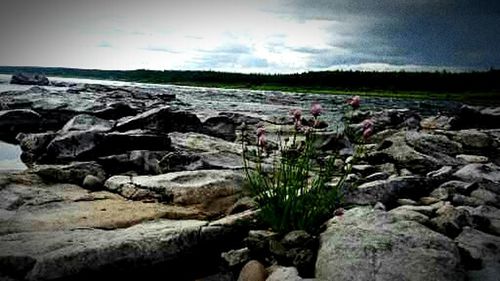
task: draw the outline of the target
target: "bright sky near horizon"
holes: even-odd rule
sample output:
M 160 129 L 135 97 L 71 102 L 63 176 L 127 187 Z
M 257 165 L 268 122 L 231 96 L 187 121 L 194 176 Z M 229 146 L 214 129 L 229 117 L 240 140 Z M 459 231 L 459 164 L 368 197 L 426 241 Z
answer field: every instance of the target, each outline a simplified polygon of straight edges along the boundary
M 130 0 L 3 0 L 0 6 L 0 65 L 52 66 L 107 69 L 149 69 L 214 70 L 238 72 L 288 73 L 312 70 L 349 69 L 360 70 L 461 70 L 499 68 L 500 61 L 500 1 L 494 0 L 379 0 L 375 1 L 363 0 L 182 0 L 165 1 L 155 0 L 134 1 Z

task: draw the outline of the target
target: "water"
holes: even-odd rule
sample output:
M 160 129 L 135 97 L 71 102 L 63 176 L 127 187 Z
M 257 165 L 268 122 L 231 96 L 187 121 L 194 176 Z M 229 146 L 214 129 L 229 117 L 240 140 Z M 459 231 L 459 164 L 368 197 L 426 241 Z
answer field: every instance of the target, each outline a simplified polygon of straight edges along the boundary
M 0 171 L 4 170 L 23 170 L 27 168 L 25 164 L 20 160 L 21 149 L 18 145 L 14 145 L 10 144 L 0 141 Z

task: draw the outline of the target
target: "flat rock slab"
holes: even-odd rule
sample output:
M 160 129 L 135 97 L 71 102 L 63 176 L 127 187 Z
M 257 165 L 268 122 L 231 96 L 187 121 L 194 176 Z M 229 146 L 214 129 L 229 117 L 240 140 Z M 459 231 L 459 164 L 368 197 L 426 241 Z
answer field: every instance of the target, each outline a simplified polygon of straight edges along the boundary
M 402 280 L 464 280 L 464 274 L 460 267 L 460 259 L 459 252 L 453 241 L 445 236 L 433 231 L 418 223 L 397 218 L 387 212 L 374 210 L 370 207 L 359 207 L 346 211 L 341 217 L 337 217 L 330 221 L 327 230 L 321 235 L 320 244 L 316 266 L 316 279 L 321 280 L 375 280 L 379 281 Z
M 234 203 L 242 189 L 243 179 L 243 173 L 230 170 L 199 170 L 191 171 L 175 172 L 152 176 L 114 176 L 108 179 L 105 183 L 105 187 L 109 190 L 116 192 L 127 198 L 135 200 L 139 200 L 147 198 L 181 206 L 192 206 L 200 209 L 200 212 L 204 213 L 208 216 L 218 215 L 223 213 Z
M 113 229 L 127 227 L 141 222 L 160 218 L 183 219 L 200 218 L 199 211 L 193 208 L 178 206 L 171 206 L 159 203 L 148 203 L 128 200 L 116 194 L 107 191 L 91 192 L 75 185 L 65 184 L 46 185 L 38 182 L 22 184 L 8 184 L 1 187 L 0 192 L 0 235 L 9 233 L 66 230 L 70 230 L 89 227 L 103 229 Z
M 150 267 L 157 265 L 168 267 L 169 262 L 174 262 L 180 259 L 200 244 L 200 230 L 207 222 L 192 220 L 173 221 L 169 220 L 160 220 L 140 224 L 128 228 L 109 231 L 96 229 L 84 229 L 44 232 L 45 231 L 19 233 L 0 236 L 0 273 L 9 276 L 31 280 L 51 280 L 61 278 L 70 279 L 75 276 L 101 276 L 100 272 L 113 272 L 113 275 L 139 268 Z M 170 270 L 175 271 L 175 267 Z

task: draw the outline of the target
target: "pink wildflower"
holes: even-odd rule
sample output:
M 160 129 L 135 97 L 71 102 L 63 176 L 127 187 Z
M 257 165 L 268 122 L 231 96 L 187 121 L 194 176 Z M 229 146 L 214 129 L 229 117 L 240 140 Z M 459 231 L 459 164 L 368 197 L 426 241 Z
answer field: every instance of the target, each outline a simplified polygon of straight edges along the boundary
M 301 109 L 292 109 L 290 113 L 293 117 L 296 122 L 301 120 L 301 117 L 302 113 Z
M 346 100 L 347 104 L 348 104 L 354 109 L 355 109 L 359 108 L 361 100 L 359 96 L 356 96 L 352 97 Z
M 312 115 L 316 118 L 323 112 L 323 110 L 322 106 L 318 103 L 313 103 L 311 107 L 311 111 L 310 111 Z
M 362 121 L 361 124 L 363 128 L 364 129 L 373 128 L 374 124 L 373 120 L 371 119 L 366 119 Z
M 256 131 L 257 136 L 259 137 L 265 134 L 266 133 L 266 129 L 263 127 L 258 127 Z
M 259 136 L 258 139 L 258 146 L 261 146 L 259 147 L 265 148 L 267 143 L 265 134 L 263 134 Z
M 373 133 L 373 128 L 371 127 L 369 127 L 363 130 L 363 138 L 366 140 L 370 138 Z

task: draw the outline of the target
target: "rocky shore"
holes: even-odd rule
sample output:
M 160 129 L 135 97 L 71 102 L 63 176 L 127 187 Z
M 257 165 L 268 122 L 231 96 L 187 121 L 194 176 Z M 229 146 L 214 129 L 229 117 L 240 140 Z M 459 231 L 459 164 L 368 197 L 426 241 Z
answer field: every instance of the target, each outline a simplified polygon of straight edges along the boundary
M 94 84 L 60 84 L 61 90 L 53 91 L 44 86 L 35 86 L 26 90 L 0 92 L 0 140 L 20 145 L 23 152 L 21 158 L 28 167 L 26 171 L 0 172 L 0 280 L 80 280 L 127 277 L 174 280 L 339 280 L 497 280 L 500 273 L 500 108 L 462 106 L 458 110 L 430 115 L 428 109 L 363 107 L 348 117 L 355 131 L 368 116 L 373 121 L 374 129 L 368 143 L 354 144 L 342 135 L 333 123 L 339 117 L 325 118 L 329 126 L 318 131 L 317 149 L 326 153 L 339 152 L 336 163 L 342 163 L 353 154 L 355 145 L 363 146 L 363 157 L 352 168 L 343 202 L 344 210 L 334 213 L 318 235 L 296 230 L 281 236 L 264 228 L 256 218 L 256 204 L 247 195 L 242 154 L 242 129 L 254 131 L 259 123 L 268 128 L 270 142 L 277 142 L 276 133 L 293 127 L 293 119 L 282 113 L 307 101 L 304 97 L 295 98 L 274 94 L 274 99 L 261 98 L 264 107 L 250 110 L 236 106 L 220 110 L 223 106 L 208 108 L 190 105 L 170 90 L 137 86 L 114 86 Z

